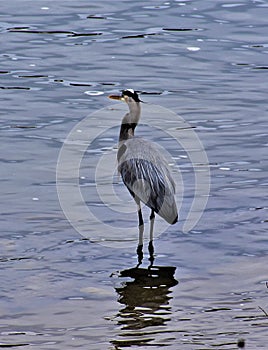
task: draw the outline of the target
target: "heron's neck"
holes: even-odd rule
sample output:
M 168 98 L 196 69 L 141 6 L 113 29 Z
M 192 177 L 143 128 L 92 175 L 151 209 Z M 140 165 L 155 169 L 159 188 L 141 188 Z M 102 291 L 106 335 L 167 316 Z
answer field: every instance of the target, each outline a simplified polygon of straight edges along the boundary
M 128 118 L 130 122 L 138 124 L 140 117 L 141 111 L 141 107 L 139 102 L 130 102 L 132 103 L 128 103 L 129 111 L 129 113 L 123 118 Z
M 134 136 L 134 131 L 138 123 L 140 118 L 141 110 L 140 103 L 130 103 L 128 104 L 129 108 L 129 111 L 124 117 L 121 124 L 120 134 L 119 138 L 119 142 L 124 141 Z

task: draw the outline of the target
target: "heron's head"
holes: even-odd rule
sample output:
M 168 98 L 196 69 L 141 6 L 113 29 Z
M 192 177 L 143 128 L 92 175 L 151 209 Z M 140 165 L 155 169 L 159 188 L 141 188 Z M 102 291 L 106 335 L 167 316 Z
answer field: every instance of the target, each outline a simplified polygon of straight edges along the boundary
M 121 95 L 113 95 L 107 96 L 111 99 L 123 101 L 127 103 L 127 104 L 131 104 L 134 103 L 138 104 L 143 101 L 140 100 L 138 95 L 137 92 L 132 89 L 125 89 L 127 90 L 123 90 Z

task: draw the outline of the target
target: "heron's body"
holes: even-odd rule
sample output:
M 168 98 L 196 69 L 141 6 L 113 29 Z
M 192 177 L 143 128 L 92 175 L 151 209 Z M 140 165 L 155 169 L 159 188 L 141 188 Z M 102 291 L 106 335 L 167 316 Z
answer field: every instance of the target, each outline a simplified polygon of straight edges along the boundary
M 134 132 L 140 118 L 141 110 L 139 97 L 135 91 L 130 89 L 122 92 L 121 96 L 110 95 L 109 98 L 125 101 L 128 105 L 129 111 L 122 120 L 119 138 L 119 144 L 117 157 L 118 161 L 118 169 L 124 183 L 135 200 L 138 206 L 139 226 L 140 232 L 139 247 L 142 246 L 143 236 L 143 221 L 140 202 L 142 202 L 151 209 L 150 243 L 153 238 L 153 225 L 155 216 L 154 213 L 158 214 L 170 224 L 175 224 L 178 219 L 178 214 L 175 199 L 175 184 L 172 178 L 168 164 L 157 145 L 149 141 L 134 136 Z
M 174 196 L 175 192 L 175 184 L 172 178 L 167 162 L 158 149 L 157 145 L 149 141 L 137 137 L 133 137 L 128 139 L 120 145 L 118 152 L 118 169 L 122 177 L 124 183 L 136 201 L 140 200 L 142 202 L 163 218 L 170 224 L 177 222 L 177 209 Z

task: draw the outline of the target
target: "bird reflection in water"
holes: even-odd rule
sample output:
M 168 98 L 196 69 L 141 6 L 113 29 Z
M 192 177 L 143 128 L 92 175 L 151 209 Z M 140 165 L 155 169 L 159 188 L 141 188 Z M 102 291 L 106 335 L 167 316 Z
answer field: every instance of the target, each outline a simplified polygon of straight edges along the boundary
M 137 345 L 141 346 L 154 341 L 158 331 L 155 327 L 161 326 L 161 333 L 163 330 L 162 326 L 166 327 L 171 318 L 172 311 L 169 303 L 172 298 L 172 292 L 171 288 L 177 285 L 178 283 L 174 276 L 177 267 L 169 266 L 153 266 L 151 265 L 147 268 L 135 267 L 121 271 L 118 275 L 120 286 L 115 287 L 118 297 L 118 302 L 124 306 L 122 307 L 116 316 L 117 322 L 121 329 L 118 339 L 112 340 L 111 342 L 117 350 L 121 346 L 126 346 Z

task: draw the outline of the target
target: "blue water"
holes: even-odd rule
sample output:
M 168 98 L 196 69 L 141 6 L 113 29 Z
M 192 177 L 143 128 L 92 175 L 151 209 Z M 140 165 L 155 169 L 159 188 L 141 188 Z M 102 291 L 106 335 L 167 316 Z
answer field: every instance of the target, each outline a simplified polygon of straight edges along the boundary
M 1 272 L 1 315 L 0 346 L 46 349 L 127 349 L 139 347 L 143 349 L 236 349 L 238 340 L 243 338 L 246 349 L 260 349 L 267 343 L 268 309 L 267 243 L 268 214 L 267 195 L 268 147 L 267 96 L 267 2 L 259 0 L 239 2 L 225 1 L 108 2 L 12 0 L 1 4 L 0 24 L 1 32 L 0 72 L 1 104 L 1 200 L 0 204 L 1 236 L 0 254 Z M 159 105 L 176 113 L 192 128 L 202 142 L 210 165 L 211 188 L 206 209 L 198 223 L 186 235 L 182 230 L 194 193 L 194 174 L 186 150 L 179 150 L 160 133 L 158 141 L 169 149 L 184 180 L 185 192 L 180 213 L 181 221 L 155 238 L 155 269 L 148 272 L 148 253 L 145 245 L 143 263 L 137 271 L 136 241 L 122 248 L 107 241 L 110 231 L 101 223 L 87 222 L 87 240 L 68 222 L 60 205 L 56 187 L 56 167 L 60 151 L 71 130 L 86 118 L 91 122 L 87 135 L 90 140 L 95 138 L 96 130 L 105 131 L 107 120 L 98 118 L 101 108 L 108 110 L 113 104 L 105 97 L 126 88 L 133 88 L 139 91 L 143 100 L 152 105 Z M 103 212 L 94 188 L 93 164 L 107 154 L 116 154 L 117 128 L 110 130 L 99 143 L 93 143 L 82 163 L 79 183 L 86 203 L 97 208 L 99 215 Z M 101 183 L 104 187 L 112 180 L 116 192 L 124 202 L 129 200 L 128 194 L 111 167 L 111 180 L 107 173 Z M 121 225 L 122 237 L 127 238 L 131 226 L 138 224 L 134 211 Z M 169 129 L 168 118 L 152 114 L 150 122 L 165 131 Z M 105 219 L 113 225 L 117 223 L 118 215 L 104 211 Z M 145 127 L 136 130 L 140 136 L 155 139 Z M 70 206 L 74 213 L 80 213 L 80 202 Z M 79 157 L 82 143 L 73 145 Z M 161 219 L 157 218 L 155 227 L 161 227 Z M 123 115 L 119 107 L 117 124 Z

